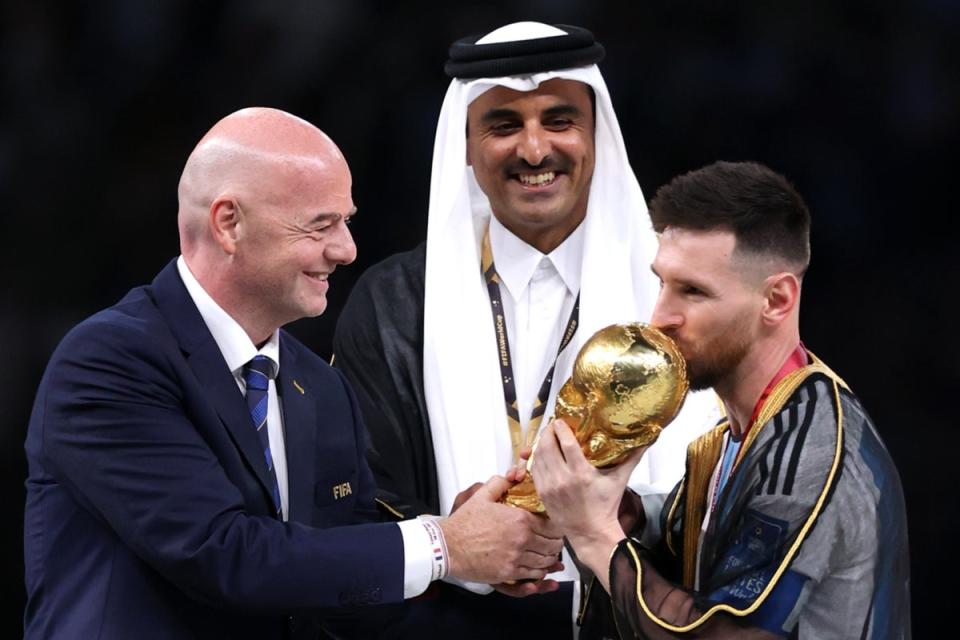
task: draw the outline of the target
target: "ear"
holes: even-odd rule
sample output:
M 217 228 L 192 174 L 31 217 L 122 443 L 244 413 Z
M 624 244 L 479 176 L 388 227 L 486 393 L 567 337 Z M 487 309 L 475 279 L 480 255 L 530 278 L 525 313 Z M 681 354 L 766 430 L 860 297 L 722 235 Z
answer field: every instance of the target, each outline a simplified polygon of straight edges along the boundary
M 762 315 L 762 319 L 765 324 L 772 325 L 779 324 L 789 317 L 799 303 L 800 293 L 800 282 L 795 274 L 788 272 L 782 272 L 765 278 L 765 300 Z
M 220 196 L 211 203 L 209 214 L 209 223 L 213 238 L 226 254 L 233 255 L 236 251 L 237 243 L 240 233 L 240 226 L 243 216 L 236 199 L 230 196 Z

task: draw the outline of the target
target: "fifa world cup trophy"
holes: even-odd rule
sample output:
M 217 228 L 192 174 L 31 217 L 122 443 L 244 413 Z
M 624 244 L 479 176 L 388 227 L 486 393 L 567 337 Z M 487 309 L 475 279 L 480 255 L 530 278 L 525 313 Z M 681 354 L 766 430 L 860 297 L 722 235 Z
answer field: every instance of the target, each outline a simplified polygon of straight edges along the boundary
M 659 330 L 643 323 L 611 325 L 595 333 L 582 347 L 576 358 L 571 376 L 561 388 L 556 401 L 556 417 L 565 421 L 574 432 L 587 459 L 597 468 L 613 466 L 625 459 L 634 448 L 652 445 L 679 411 L 689 388 L 685 361 L 675 343 Z M 506 503 L 540 514 L 545 514 L 545 508 L 538 495 L 529 472 L 532 455 L 527 465 L 528 473 L 524 480 L 511 488 L 503 499 Z

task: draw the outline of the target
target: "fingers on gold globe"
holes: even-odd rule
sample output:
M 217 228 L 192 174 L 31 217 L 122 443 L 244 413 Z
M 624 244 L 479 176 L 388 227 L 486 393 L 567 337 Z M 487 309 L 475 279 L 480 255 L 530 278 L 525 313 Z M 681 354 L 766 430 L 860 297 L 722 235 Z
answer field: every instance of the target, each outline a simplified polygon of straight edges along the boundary
M 556 415 L 570 426 L 581 445 L 585 456 L 595 467 L 604 468 L 618 464 L 637 448 L 652 445 L 680 410 L 689 388 L 685 361 L 675 343 L 660 331 L 644 323 L 613 324 L 595 333 L 582 347 L 576 358 L 571 377 L 565 382 L 557 396 Z M 527 463 L 528 475 L 507 492 L 503 502 L 544 515 L 546 510 L 535 489 L 530 470 L 538 442 L 534 442 L 534 451 Z

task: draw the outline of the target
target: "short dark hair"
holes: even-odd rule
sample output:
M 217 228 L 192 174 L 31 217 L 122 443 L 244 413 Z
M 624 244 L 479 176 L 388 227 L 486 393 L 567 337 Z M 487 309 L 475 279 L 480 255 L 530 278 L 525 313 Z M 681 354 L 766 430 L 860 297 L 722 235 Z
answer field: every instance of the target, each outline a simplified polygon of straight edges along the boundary
M 753 162 L 728 162 L 721 161 L 676 177 L 657 191 L 648 208 L 654 228 L 658 233 L 669 227 L 703 230 L 725 229 L 733 232 L 736 239 L 736 250 L 781 258 L 798 268 L 802 275 L 810 261 L 809 235 L 810 229 L 810 216 L 808 208 L 795 188 L 782 176 L 764 165 Z

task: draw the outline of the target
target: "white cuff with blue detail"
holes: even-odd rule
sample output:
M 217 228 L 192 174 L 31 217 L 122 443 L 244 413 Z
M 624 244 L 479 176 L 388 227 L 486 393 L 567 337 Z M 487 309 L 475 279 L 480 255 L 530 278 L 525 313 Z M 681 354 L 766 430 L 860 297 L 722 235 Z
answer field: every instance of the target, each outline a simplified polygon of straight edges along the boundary
M 404 598 L 411 598 L 422 594 L 433 580 L 442 579 L 449 574 L 449 558 L 443 533 L 438 523 L 439 516 L 422 516 L 418 518 L 398 522 L 403 540 L 404 550 Z

